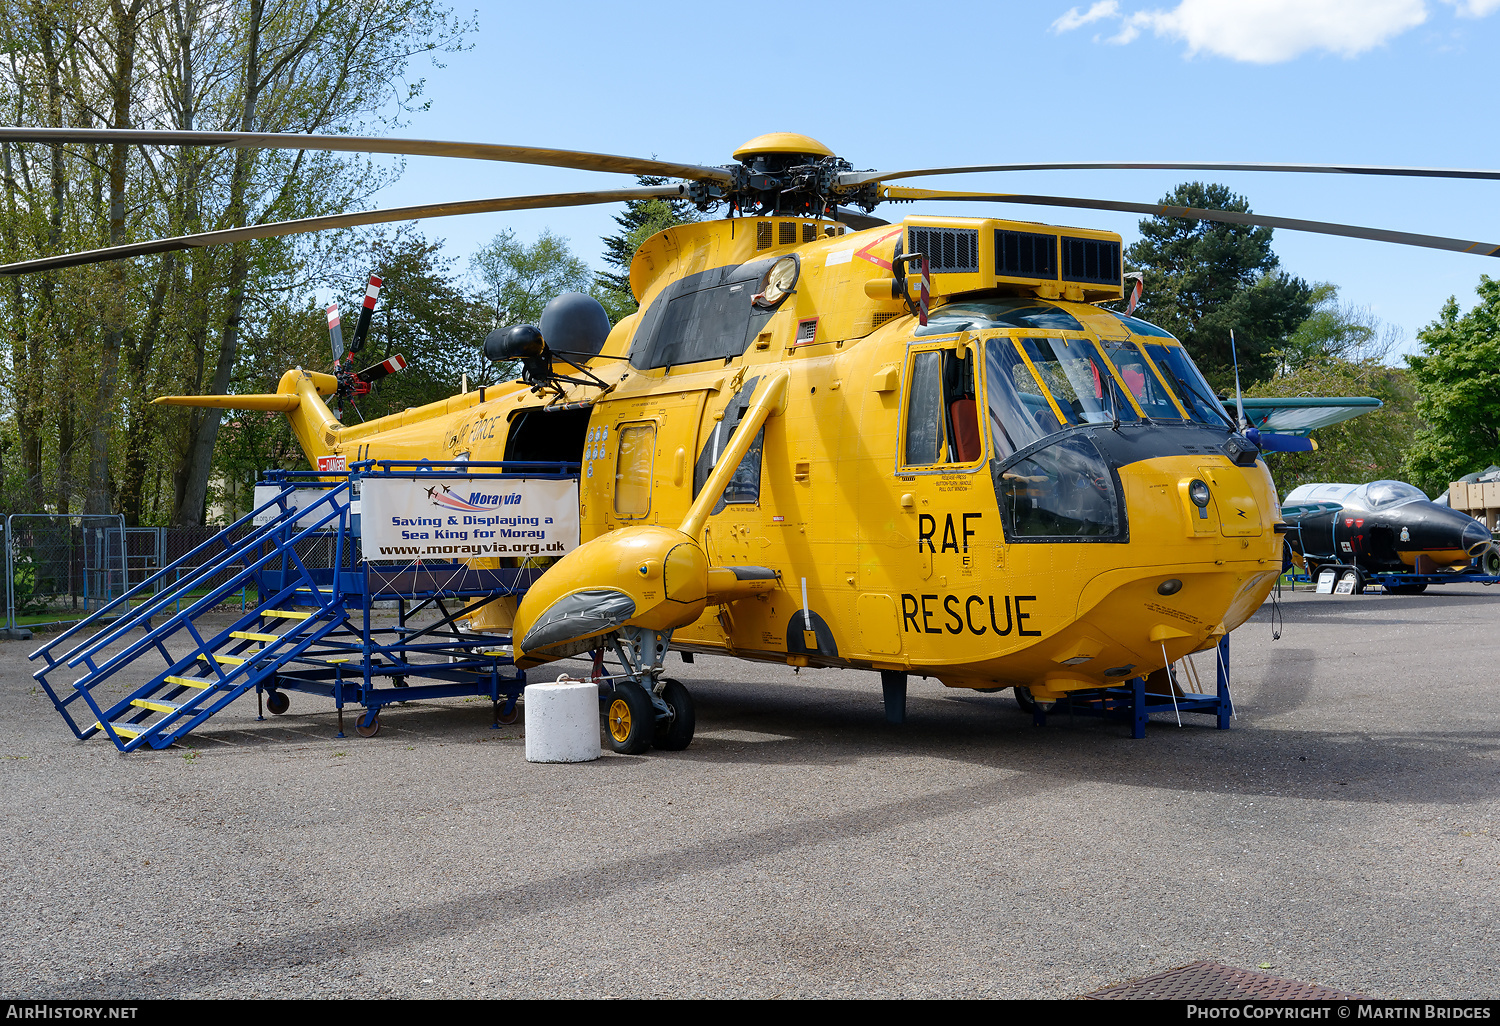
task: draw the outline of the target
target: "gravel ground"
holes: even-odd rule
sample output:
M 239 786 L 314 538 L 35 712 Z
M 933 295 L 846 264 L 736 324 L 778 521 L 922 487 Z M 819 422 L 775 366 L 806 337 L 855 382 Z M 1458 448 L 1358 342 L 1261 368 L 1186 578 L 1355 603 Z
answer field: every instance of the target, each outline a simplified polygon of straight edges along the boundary
M 1273 642 L 1266 610 L 1233 636 L 1235 729 L 1157 716 L 1140 742 L 1121 725 L 1057 716 L 1037 730 L 1009 696 L 947 691 L 934 681 L 913 680 L 907 724 L 886 726 L 875 673 L 803 670 L 709 658 L 670 666 L 696 696 L 699 737 L 687 751 L 566 766 L 527 764 L 521 725 L 493 731 L 486 701 L 448 700 L 387 709 L 379 737 L 336 739 L 330 703 L 297 694 L 287 716 L 256 722 L 254 697 L 243 698 L 175 749 L 119 755 L 106 741 L 76 742 L 30 677 L 29 642 L 0 642 L 0 857 L 0 995 L 25 998 L 402 997 L 1069 997 L 1204 958 L 1384 998 L 1498 998 L 1500 860 L 1496 592 L 1456 586 L 1419 597 L 1288 595 L 1284 637 Z

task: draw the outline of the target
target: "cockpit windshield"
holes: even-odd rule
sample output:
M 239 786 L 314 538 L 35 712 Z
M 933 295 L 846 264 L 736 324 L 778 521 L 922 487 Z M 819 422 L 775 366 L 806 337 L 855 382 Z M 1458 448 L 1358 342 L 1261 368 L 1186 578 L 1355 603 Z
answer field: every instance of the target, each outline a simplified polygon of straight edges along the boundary
M 1117 418 L 1122 422 L 1139 420 L 1128 400 L 1123 396 L 1111 368 L 1089 339 L 1048 338 L 1021 338 L 1015 340 L 1046 388 L 1066 423 L 1111 423 Z
M 1191 419 L 1202 423 L 1234 429 L 1234 423 L 1215 396 L 1211 388 L 1181 347 L 1177 345 L 1146 343 L 1142 348 L 1159 370 L 1181 406 Z
M 1101 340 L 1100 346 L 1118 370 L 1121 379 L 1143 413 L 1153 420 L 1179 421 L 1184 419 L 1185 411 L 1173 400 L 1172 393 L 1155 372 L 1144 355 L 1133 341 Z
M 1367 484 L 1366 489 L 1366 499 L 1371 510 L 1395 506 L 1417 500 L 1426 500 L 1426 494 L 1410 484 L 1391 480 L 1380 480 Z

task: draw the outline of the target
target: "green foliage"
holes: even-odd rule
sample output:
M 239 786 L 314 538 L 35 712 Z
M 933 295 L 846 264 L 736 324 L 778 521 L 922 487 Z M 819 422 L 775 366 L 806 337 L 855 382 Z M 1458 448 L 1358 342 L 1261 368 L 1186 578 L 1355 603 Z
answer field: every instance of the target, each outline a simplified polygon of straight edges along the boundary
M 1466 474 L 1500 462 L 1500 281 L 1482 275 L 1477 290 L 1481 302 L 1462 316 L 1455 298 L 1450 297 L 1436 320 L 1417 334 L 1422 353 L 1406 357 L 1418 399 L 1417 411 L 1425 424 L 1408 453 L 1406 464 L 1409 481 L 1431 494 L 1444 490 L 1450 482 Z
M 566 239 L 545 231 L 530 247 L 518 241 L 513 231 L 508 230 L 498 235 L 471 258 L 471 267 L 479 282 L 480 297 L 492 312 L 493 325 L 538 324 L 545 305 L 556 295 L 565 291 L 589 292 L 593 280 L 585 262 L 571 253 Z
M 1307 453 L 1272 453 L 1266 457 L 1278 488 L 1283 495 L 1301 484 L 1320 481 L 1362 483 L 1375 479 L 1403 479 L 1405 454 L 1417 427 L 1416 396 L 1407 371 L 1382 364 L 1378 359 L 1368 357 L 1353 361 L 1335 358 L 1310 362 L 1292 373 L 1246 389 L 1247 396 L 1285 397 L 1305 395 L 1320 396 L 1372 396 L 1382 401 L 1382 408 L 1316 431 L 1318 451 Z
M 605 248 L 605 261 L 613 270 L 597 272 L 595 276 L 596 295 L 610 313 L 612 323 L 638 309 L 629 282 L 629 268 L 635 254 L 643 243 L 652 236 L 675 225 L 699 220 L 700 214 L 685 200 L 648 199 L 629 202 L 615 220 L 621 231 L 614 235 L 602 237 Z M 668 179 L 651 176 L 636 176 L 640 186 L 664 185 Z
M 1278 355 L 1295 329 L 1307 319 L 1317 298 L 1310 285 L 1279 270 L 1268 228 L 1156 216 L 1140 221 L 1141 239 L 1126 252 L 1128 268 L 1145 273 L 1143 297 L 1136 314 L 1168 330 L 1181 339 L 1213 387 L 1222 391 L 1233 389 L 1234 374 L 1229 332 L 1233 329 L 1243 382 L 1264 380 L 1274 374 Z M 1248 202 L 1221 185 L 1183 183 L 1161 201 L 1170 205 L 1248 212 Z
M 354 362 L 357 370 L 400 354 L 407 360 L 407 368 L 376 383 L 369 395 L 357 401 L 357 417 L 371 419 L 445 399 L 459 392 L 466 375 L 470 384 L 490 384 L 494 379 L 494 368 L 482 356 L 482 342 L 492 320 L 486 306 L 469 293 L 453 266 L 456 260 L 442 256 L 442 241 L 430 243 L 410 228 L 380 238 L 372 245 L 367 266 L 384 280 L 368 340 Z M 345 341 L 350 344 L 368 276 L 367 272 L 349 276 L 345 289 Z M 346 412 L 345 423 L 357 419 Z
M 300 304 L 313 282 L 322 285 L 354 236 L 341 232 L 198 249 L 9 279 L 0 289 L 0 345 L 5 351 L 0 420 L 16 444 L 0 447 L 5 480 L 19 507 L 33 511 L 114 505 L 134 524 L 201 518 L 220 413 L 151 406 L 148 400 L 164 393 L 220 393 L 301 364 L 326 368 L 329 359 L 298 359 L 262 372 L 287 322 L 306 315 Z M 275 5 L 231 0 L 192 4 L 107 3 L 102 0 L 0 0 L 0 121 L 12 125 L 374 134 L 419 107 L 421 83 L 406 75 L 416 58 L 458 48 L 462 33 L 472 29 L 429 0 L 398 0 L 375 6 L 324 0 Z M 9 260 L 341 211 L 357 207 L 391 177 L 363 159 L 347 154 L 206 147 L 139 147 L 124 144 L 52 146 L 31 144 L 0 145 L 0 259 Z M 267 454 L 267 439 L 241 445 Z
M 1382 408 L 1316 431 L 1318 450 L 1308 453 L 1270 453 L 1266 458 L 1282 495 L 1305 482 L 1362 482 L 1403 477 L 1405 454 L 1417 429 L 1416 396 L 1408 372 L 1384 363 L 1398 338 L 1396 331 L 1383 331 L 1380 322 L 1367 310 L 1338 302 L 1337 287 L 1326 283 L 1312 288 L 1318 305 L 1275 354 L 1281 365 L 1277 377 L 1245 388 L 1247 397 L 1371 396 L 1382 400 Z

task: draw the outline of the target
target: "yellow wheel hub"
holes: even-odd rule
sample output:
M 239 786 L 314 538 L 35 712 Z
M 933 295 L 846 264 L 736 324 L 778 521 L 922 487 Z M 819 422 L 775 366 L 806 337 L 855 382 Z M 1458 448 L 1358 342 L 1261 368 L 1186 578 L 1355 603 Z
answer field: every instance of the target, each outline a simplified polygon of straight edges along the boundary
M 628 704 L 623 699 L 617 698 L 611 703 L 608 714 L 608 724 L 611 735 L 617 743 L 624 743 L 630 736 L 632 725 L 632 718 Z

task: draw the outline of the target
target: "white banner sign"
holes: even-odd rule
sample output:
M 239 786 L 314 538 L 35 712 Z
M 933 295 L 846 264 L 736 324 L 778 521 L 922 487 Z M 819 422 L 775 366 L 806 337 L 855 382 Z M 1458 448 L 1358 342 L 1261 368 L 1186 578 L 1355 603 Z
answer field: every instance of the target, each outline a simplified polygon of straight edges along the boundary
M 289 498 L 289 504 L 298 511 L 309 508 L 327 495 L 329 488 L 309 487 L 296 489 Z M 283 490 L 281 485 L 255 484 L 253 501 L 256 509 L 275 498 Z M 295 526 L 299 530 L 312 526 L 332 511 L 332 507 L 325 504 L 312 513 L 301 516 Z M 270 523 L 280 513 L 280 506 L 273 506 L 258 514 L 253 521 L 253 525 L 260 526 Z M 337 530 L 340 522 L 336 517 L 323 526 L 329 530 Z M 335 501 L 341 506 L 347 502 L 347 492 Z M 359 512 L 357 502 L 354 511 Z
M 364 556 L 368 559 L 560 556 L 579 545 L 578 488 L 576 480 L 498 479 L 423 476 L 419 478 L 366 478 L 361 483 L 361 531 Z

